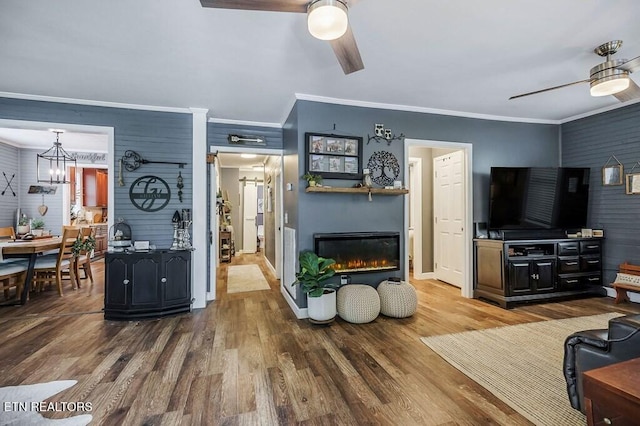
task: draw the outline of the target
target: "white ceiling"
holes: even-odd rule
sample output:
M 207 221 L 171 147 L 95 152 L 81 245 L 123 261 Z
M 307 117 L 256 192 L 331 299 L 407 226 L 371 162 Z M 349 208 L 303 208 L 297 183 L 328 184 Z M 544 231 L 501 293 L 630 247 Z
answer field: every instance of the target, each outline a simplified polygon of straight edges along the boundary
M 241 154 L 235 153 L 217 153 L 217 158 L 219 162 L 221 168 L 238 168 L 242 170 L 253 170 L 254 165 L 255 166 L 265 165 L 264 164 L 268 157 L 267 155 L 256 154 L 256 158 L 245 158 L 241 157 Z
M 18 128 L 8 128 L 0 127 L 0 142 L 4 142 L 21 148 L 40 149 L 44 150 L 52 147 L 53 143 L 56 139 L 56 134 L 49 130 L 30 129 Z M 78 151 L 107 152 L 108 138 L 106 134 L 75 132 L 73 131 L 66 131 L 59 134 L 59 140 L 63 148 L 68 151 Z
M 14 93 L 177 108 L 208 108 L 211 118 L 268 123 L 282 123 L 298 93 L 308 98 L 323 97 L 359 103 L 386 104 L 400 109 L 447 110 L 465 114 L 556 121 L 619 104 L 614 97 L 591 98 L 587 83 L 517 100 L 507 100 L 512 95 L 588 78 L 589 68 L 603 61 L 592 50 L 608 40 L 623 39 L 624 45 L 616 57 L 629 59 L 640 55 L 640 0 L 402 0 L 359 0 L 350 10 L 350 20 L 366 69 L 345 77 L 328 43 L 313 38 L 307 33 L 305 14 L 227 10 L 202 8 L 198 0 L 28 0 L 3 0 L 0 9 L 0 91 Z

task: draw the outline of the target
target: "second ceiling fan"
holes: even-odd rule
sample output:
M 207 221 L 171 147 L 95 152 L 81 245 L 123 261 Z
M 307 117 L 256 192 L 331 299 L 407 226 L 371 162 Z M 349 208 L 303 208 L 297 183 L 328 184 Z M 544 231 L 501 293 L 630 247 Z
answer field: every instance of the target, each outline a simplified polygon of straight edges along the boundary
M 603 44 L 594 49 L 594 53 L 602 57 L 606 57 L 606 61 L 591 68 L 590 73 L 591 78 L 561 85 L 513 96 L 509 98 L 510 100 L 554 90 L 581 83 L 590 83 L 590 94 L 595 97 L 612 95 L 622 102 L 640 98 L 640 87 L 628 75 L 634 72 L 640 70 L 640 56 L 630 60 L 622 59 L 615 59 L 611 58 L 624 43 L 620 40 L 614 40 Z
M 313 36 L 320 39 L 329 41 L 334 52 L 345 74 L 349 74 L 363 69 L 364 65 L 348 20 L 348 6 L 346 0 L 200 0 L 202 7 L 246 10 L 305 13 L 308 15 L 308 29 Z M 351 0 L 349 4 L 355 2 Z

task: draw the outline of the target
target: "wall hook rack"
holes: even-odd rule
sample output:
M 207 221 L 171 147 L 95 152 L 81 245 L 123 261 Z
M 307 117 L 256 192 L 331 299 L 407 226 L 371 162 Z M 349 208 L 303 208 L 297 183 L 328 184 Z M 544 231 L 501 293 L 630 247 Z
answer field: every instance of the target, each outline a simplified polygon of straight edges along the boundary
M 143 158 L 137 153 L 131 150 L 127 150 L 121 160 L 122 163 L 127 171 L 133 171 L 137 169 L 144 164 L 173 164 L 177 165 L 181 168 L 185 167 L 186 163 L 178 162 L 156 161 L 147 160 Z

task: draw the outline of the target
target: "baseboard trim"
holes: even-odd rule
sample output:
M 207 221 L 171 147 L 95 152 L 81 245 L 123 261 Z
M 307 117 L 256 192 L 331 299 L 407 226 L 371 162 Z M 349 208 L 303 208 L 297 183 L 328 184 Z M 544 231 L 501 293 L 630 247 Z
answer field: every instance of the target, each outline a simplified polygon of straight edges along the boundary
M 414 279 L 420 280 L 435 279 L 435 274 L 434 272 L 430 272 L 418 274 L 416 274 L 415 271 L 413 275 Z
M 294 313 L 297 319 L 304 319 L 308 318 L 308 308 L 299 308 L 295 302 L 291 297 L 291 296 L 281 284 L 280 288 L 281 292 L 284 297 L 285 301 L 287 302 L 291 309 Z
M 266 256 L 265 257 L 264 255 L 265 263 L 271 271 L 276 279 L 280 279 L 277 276 L 277 272 L 275 268 Z

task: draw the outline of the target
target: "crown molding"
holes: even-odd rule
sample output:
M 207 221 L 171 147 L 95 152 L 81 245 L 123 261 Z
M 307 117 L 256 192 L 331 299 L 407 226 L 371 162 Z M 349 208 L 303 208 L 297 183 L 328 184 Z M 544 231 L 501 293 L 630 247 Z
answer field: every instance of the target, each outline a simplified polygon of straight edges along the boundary
M 224 124 L 242 126 L 261 127 L 278 128 L 282 128 L 282 124 L 278 123 L 262 122 L 249 121 L 237 120 L 226 119 L 216 118 L 209 118 L 208 122 L 219 124 Z
M 304 100 L 317 102 L 361 107 L 366 108 L 372 108 L 411 112 L 423 113 L 470 118 L 496 121 L 500 121 L 539 124 L 551 124 L 556 125 L 561 124 L 560 120 L 555 120 L 537 119 L 517 117 L 501 116 L 439 109 L 395 104 L 391 104 L 333 98 L 296 93 L 295 95 L 297 100 Z
M 625 102 L 623 103 L 619 103 L 584 113 L 563 119 L 559 122 L 562 124 L 599 114 L 610 111 L 618 109 L 638 103 L 640 103 L 640 98 L 634 100 Z
M 183 108 L 156 106 L 133 104 L 110 102 L 90 100 L 57 97 L 40 95 L 24 94 L 8 92 L 0 92 L 0 97 L 37 101 L 84 105 L 91 106 L 126 109 L 142 110 L 160 112 L 183 113 L 191 114 L 193 112 L 188 108 Z

